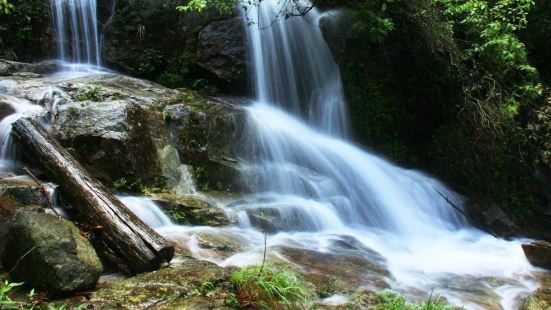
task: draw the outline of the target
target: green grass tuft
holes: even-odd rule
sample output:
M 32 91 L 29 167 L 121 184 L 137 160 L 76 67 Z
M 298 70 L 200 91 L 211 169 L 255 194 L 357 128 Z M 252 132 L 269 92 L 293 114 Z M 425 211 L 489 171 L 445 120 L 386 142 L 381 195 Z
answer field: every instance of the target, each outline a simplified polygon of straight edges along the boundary
M 276 309 L 283 308 L 292 309 L 303 308 L 306 303 L 312 298 L 312 294 L 301 277 L 294 272 L 290 270 L 267 265 L 263 267 L 250 267 L 244 268 L 232 274 L 230 281 L 235 291 L 235 296 L 239 305 L 244 308 L 267 308 Z

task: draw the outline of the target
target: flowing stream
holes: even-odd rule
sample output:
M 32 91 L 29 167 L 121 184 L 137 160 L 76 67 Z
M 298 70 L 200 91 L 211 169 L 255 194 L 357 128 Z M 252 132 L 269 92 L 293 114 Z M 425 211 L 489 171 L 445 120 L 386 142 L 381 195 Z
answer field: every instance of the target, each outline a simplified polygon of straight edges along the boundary
M 274 218 L 267 243 L 269 257 L 295 262 L 284 257 L 283 246 L 336 255 L 357 255 L 369 260 L 378 257 L 390 274 L 379 275 L 386 286 L 423 302 L 431 294 L 444 297 L 450 303 L 470 309 L 519 309 L 523 298 L 539 286 L 533 274 L 539 270 L 530 265 L 525 257 L 519 240 L 505 241 L 471 227 L 462 215 L 449 205 L 444 196 L 460 206 L 464 199 L 437 180 L 417 171 L 403 169 L 349 142 L 347 110 L 339 71 L 319 28 L 320 12 L 313 8 L 305 17 L 281 18 L 280 11 L 288 9 L 277 0 L 263 0 L 258 7 L 252 6 L 243 11 L 252 63 L 251 80 L 255 96 L 254 103 L 246 107 L 248 116 L 244 151 L 237 155 L 246 168 L 241 175 L 255 185 L 254 193 L 228 205 L 221 203 L 217 204 L 238 220 L 238 225 L 220 228 L 179 226 L 172 223 L 153 201 L 147 198 L 121 197 L 124 202 L 147 223 L 164 235 L 187 246 L 196 258 L 212 261 L 223 266 L 243 266 L 262 263 L 265 223 L 259 223 L 259 214 Z M 82 67 L 101 67 L 96 13 L 96 0 L 51 0 L 58 36 L 60 60 Z M 44 108 L 14 99 L 9 101 L 16 113 L 0 122 L 1 150 L 4 164 L 13 164 L 14 157 L 9 137 L 10 124 L 22 116 L 35 116 L 45 112 Z M 201 247 L 201 236 L 210 234 L 232 239 L 239 244 L 231 255 L 221 255 L 213 249 Z M 366 279 L 357 285 L 369 287 L 370 279 Z M 335 246 L 344 243 L 355 246 Z M 328 267 L 338 270 L 340 265 Z M 346 301 L 338 297 L 332 299 Z
M 248 114 L 246 151 L 239 154 L 246 167 L 243 177 L 255 184 L 255 193 L 248 198 L 231 205 L 240 223 L 239 227 L 221 228 L 182 227 L 167 225 L 158 230 L 167 236 L 186 243 L 197 258 L 210 260 L 222 265 L 248 266 L 262 261 L 263 234 L 255 223 L 259 214 L 275 216 L 277 224 L 276 233 L 268 237 L 269 257 L 281 257 L 277 250 L 284 246 L 312 250 L 322 253 L 338 253 L 331 245 L 337 239 L 355 238 L 364 246 L 381 254 L 391 275 L 385 279 L 390 287 L 420 301 L 426 301 L 430 293 L 444 298 L 450 303 L 470 309 L 520 309 L 523 298 L 538 287 L 533 275 L 537 270 L 528 263 L 521 248 L 521 242 L 499 239 L 471 227 L 462 215 L 451 206 L 444 197 L 462 206 L 463 198 L 435 179 L 416 171 L 402 169 L 348 141 L 348 126 L 346 106 L 339 71 L 319 28 L 320 13 L 314 8 L 306 17 L 282 18 L 278 13 L 287 9 L 276 0 L 264 0 L 257 6 L 248 7 L 244 12 L 253 66 L 251 74 L 256 101 L 247 108 Z M 225 234 L 246 244 L 240 253 L 227 257 L 220 257 L 197 246 L 197 236 L 205 233 Z

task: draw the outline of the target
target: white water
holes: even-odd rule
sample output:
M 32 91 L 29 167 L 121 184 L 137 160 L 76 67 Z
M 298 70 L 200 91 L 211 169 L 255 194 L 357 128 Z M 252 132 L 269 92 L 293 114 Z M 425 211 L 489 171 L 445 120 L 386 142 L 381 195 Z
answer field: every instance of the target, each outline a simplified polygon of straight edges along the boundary
M 433 289 L 435 296 L 442 295 L 450 302 L 471 309 L 483 309 L 487 307 L 470 292 L 473 286 L 487 287 L 494 292 L 503 309 L 519 309 L 522 298 L 537 287 L 532 275 L 535 270 L 527 261 L 518 241 L 504 241 L 472 228 L 440 195 L 437 190 L 460 205 L 463 199 L 438 181 L 421 173 L 402 169 L 346 141 L 348 127 L 346 107 L 339 72 L 317 26 L 320 13 L 314 9 L 307 17 L 276 20 L 272 11 L 279 10 L 277 0 L 263 0 L 259 11 L 252 7 L 248 14 L 252 20 L 261 17 L 248 31 L 254 63 L 253 83 L 258 101 L 248 108 L 248 151 L 241 154 L 241 160 L 249 165 L 243 177 L 256 181 L 256 192 L 249 201 L 235 204 L 233 210 L 240 220 L 240 226 L 220 228 L 175 226 L 150 199 L 127 197 L 120 198 L 147 223 L 168 237 L 186 244 L 196 258 L 209 260 L 224 266 L 242 266 L 261 263 L 264 244 L 263 233 L 253 226 L 250 214 L 267 209 L 277 209 L 281 232 L 268 237 L 269 257 L 278 257 L 277 246 L 290 246 L 332 253 L 332 241 L 351 236 L 382 255 L 392 275 L 387 281 L 393 288 L 413 297 L 425 299 Z M 72 30 L 72 16 L 85 13 L 72 6 L 67 15 L 55 14 L 58 29 L 65 29 L 60 36 L 60 56 L 64 61 L 95 66 L 100 66 L 97 36 L 77 35 L 74 40 L 66 37 L 82 31 L 81 20 L 77 19 L 78 31 Z M 12 163 L 16 156 L 10 150 L 9 132 L 12 122 L 22 116 L 32 116 L 45 113 L 42 107 L 27 102 L 9 100 L 18 113 L 4 119 L 0 124 L 2 158 Z M 238 254 L 222 257 L 199 245 L 198 236 L 206 233 L 226 235 L 238 240 L 244 246 Z M 52 1 L 56 6 L 66 2 L 72 5 L 84 2 L 90 5 L 96 1 Z M 490 284 L 487 277 L 498 278 L 499 284 Z M 85 43 L 79 41 L 83 37 L 93 39 Z
M 29 101 L 11 96 L 3 95 L 0 98 L 4 102 L 10 105 L 13 109 L 14 113 L 3 118 L 0 122 L 0 172 L 10 172 L 15 170 L 18 166 L 17 162 L 19 155 L 17 151 L 17 148 L 14 144 L 11 135 L 12 124 L 22 117 L 35 117 L 44 115 L 45 110 L 41 105 L 36 105 Z
M 341 253 L 331 245 L 337 240 L 346 240 L 352 237 L 384 256 L 391 277 L 386 280 L 391 287 L 419 301 L 426 301 L 430 293 L 444 297 L 452 304 L 470 309 L 519 309 L 524 298 L 538 286 L 533 273 L 538 270 L 528 263 L 521 248 L 521 241 L 505 241 L 473 228 L 438 192 L 461 206 L 463 199 L 440 182 L 419 172 L 403 169 L 346 141 L 347 118 L 339 72 L 317 25 L 320 13 L 313 9 L 307 17 L 275 20 L 275 13 L 281 10 L 277 0 L 264 0 L 258 9 L 252 6 L 246 14 L 254 23 L 248 30 L 254 66 L 253 79 L 257 101 L 248 108 L 247 151 L 239 155 L 247 168 L 243 176 L 256 185 L 255 193 L 231 205 L 231 210 L 240 222 L 240 226 L 219 228 L 177 226 L 165 221 L 158 222 L 160 209 L 148 201 L 126 200 L 140 217 L 164 235 L 188 247 L 196 258 L 212 261 L 223 266 L 243 266 L 262 263 L 265 236 L 254 224 L 254 215 L 267 213 L 277 217 L 278 233 L 268 237 L 268 257 L 286 260 L 277 249 L 282 246 L 307 249 L 323 253 Z M 212 249 L 202 247 L 199 240 L 203 234 L 226 236 L 243 246 L 236 255 L 224 256 Z M 345 302 L 339 296 L 326 302 Z
M 80 71 L 101 68 L 101 57 L 100 44 L 97 21 L 97 5 L 96 0 L 50 0 L 51 10 L 55 26 L 57 39 L 59 58 L 70 70 Z
M 470 308 L 481 308 L 468 296 L 446 288 L 445 282 L 456 277 L 496 277 L 508 283 L 493 287 L 500 300 L 501 307 L 508 309 L 520 306 L 520 298 L 526 295 L 538 285 L 532 281 L 531 272 L 535 270 L 526 260 L 519 241 L 507 241 L 495 238 L 481 231 L 471 228 L 463 216 L 448 204 L 442 194 L 460 206 L 463 199 L 440 182 L 419 172 L 403 169 L 346 141 L 347 120 L 340 75 L 319 28 L 320 12 L 314 9 L 304 18 L 276 18 L 284 8 L 278 0 L 267 0 L 246 10 L 248 22 L 254 24 L 247 28 L 253 62 L 253 83 L 258 101 L 248 108 L 248 123 L 249 151 L 243 154 L 241 159 L 250 165 L 243 177 L 255 181 L 258 203 L 239 205 L 238 209 L 277 207 L 288 237 L 312 246 L 312 240 L 323 240 L 328 234 L 351 235 L 383 255 L 393 276 L 392 286 L 406 293 L 417 290 L 429 293 L 433 289 L 453 303 Z M 294 229 L 287 226 L 295 220 Z

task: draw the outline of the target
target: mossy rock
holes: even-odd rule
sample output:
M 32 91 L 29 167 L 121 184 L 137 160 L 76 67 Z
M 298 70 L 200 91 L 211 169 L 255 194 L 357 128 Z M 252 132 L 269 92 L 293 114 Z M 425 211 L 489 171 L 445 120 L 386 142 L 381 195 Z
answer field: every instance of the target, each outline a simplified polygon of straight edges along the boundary
M 224 211 L 211 203 L 199 197 L 190 195 L 182 196 L 171 194 L 155 194 L 153 197 L 154 201 L 163 209 L 173 222 L 183 225 L 226 226 L 224 225 L 229 225 L 231 221 Z
M 234 104 L 232 100 L 224 98 L 206 98 L 194 96 L 193 99 L 183 104 L 169 105 L 164 108 L 165 119 L 172 134 L 172 141 L 183 162 L 193 167 L 193 175 L 199 189 L 203 191 L 215 190 L 233 192 L 247 192 L 249 187 L 241 177 L 242 168 L 235 156 L 243 145 L 245 120 L 246 119 L 245 110 Z
M 551 275 L 548 273 L 543 273 L 539 275 L 540 284 L 540 288 L 535 292 L 525 301 L 523 309 L 526 310 L 551 310 Z
M 227 286 L 229 275 L 228 271 L 210 262 L 190 260 L 179 265 L 153 272 L 140 275 L 120 281 L 110 283 L 92 294 L 90 303 L 106 303 L 121 309 L 218 309 L 224 305 L 224 300 L 229 291 Z M 210 283 L 212 286 L 207 293 L 202 287 L 206 283 Z
M 13 281 L 25 282 L 28 286 L 54 294 L 62 294 L 91 289 L 95 286 L 103 269 L 102 265 L 94 249 L 86 238 L 82 237 L 78 228 L 70 222 L 52 215 L 31 210 L 19 209 L 16 214 L 6 238 L 6 248 L 10 251 L 4 251 L 2 259 L 3 264 L 9 272 Z
M 0 197 L 4 197 L 10 199 L 19 204 L 24 205 L 38 205 L 43 207 L 47 207 L 48 203 L 41 189 L 30 177 L 24 176 L 17 176 L 15 177 L 11 177 L 0 180 Z

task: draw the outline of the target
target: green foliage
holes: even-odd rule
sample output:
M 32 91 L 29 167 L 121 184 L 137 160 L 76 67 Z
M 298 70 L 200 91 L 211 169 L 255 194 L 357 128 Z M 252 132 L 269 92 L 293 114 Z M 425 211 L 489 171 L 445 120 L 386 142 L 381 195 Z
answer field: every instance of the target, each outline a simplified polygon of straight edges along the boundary
M 8 293 L 11 291 L 16 287 L 22 285 L 22 283 L 11 283 L 6 280 L 2 285 L 0 288 L 0 308 L 2 309 L 6 308 L 7 309 L 11 308 L 15 309 L 18 308 L 18 303 L 9 298 Z
M 5 14 L 9 14 L 14 7 L 13 4 L 12 4 L 6 0 L 0 0 L 0 15 Z
M 385 290 L 377 293 L 376 294 L 371 302 L 376 305 L 372 308 L 375 310 L 457 310 L 462 308 L 448 306 L 440 302 L 438 298 L 435 300 L 433 300 L 432 295 L 427 302 L 419 305 L 415 305 L 407 304 L 405 298 L 394 292 L 389 290 Z
M 535 116 L 533 117 L 532 121 L 528 123 L 527 127 L 528 133 L 528 138 L 527 142 L 528 146 L 532 148 L 532 151 L 535 156 L 535 161 L 536 165 L 541 165 L 551 169 L 551 97 L 547 99 L 547 100 L 545 105 L 534 111 Z
M 223 15 L 235 13 L 234 12 L 237 4 L 240 0 L 190 0 L 187 4 L 182 6 L 178 6 L 177 9 L 181 12 L 185 12 L 192 11 L 201 12 L 208 9 L 215 9 L 219 11 Z
M 37 0 L 0 0 L 0 58 L 12 60 L 26 61 L 35 60 L 39 57 L 43 57 L 43 49 L 45 37 L 41 32 L 49 22 L 48 13 L 48 4 Z
M 331 278 L 323 285 L 318 288 L 316 294 L 317 292 L 318 297 L 322 298 L 326 298 L 331 296 L 337 293 L 339 288 L 341 284 L 340 280 L 336 278 Z
M 164 56 L 163 52 L 157 49 L 153 48 L 145 49 L 138 59 L 137 64 L 132 70 L 134 74 L 141 77 L 150 79 L 154 80 L 163 68 L 164 64 Z
M 214 284 L 208 280 L 204 280 L 200 285 L 198 288 L 199 291 L 202 296 L 206 296 L 209 293 L 215 290 L 216 288 Z
M 264 268 L 260 267 L 250 267 L 244 268 L 232 274 L 230 281 L 235 291 L 236 299 L 241 307 L 264 308 L 277 308 L 282 305 L 289 309 L 295 309 L 303 306 L 310 300 L 312 295 L 302 279 L 295 273 L 289 270 L 275 267 L 267 264 Z
M 383 1 L 363 2 L 359 2 L 353 13 L 355 18 L 355 22 L 352 26 L 353 31 L 363 36 L 371 42 L 374 43 L 382 43 L 391 32 L 395 30 L 395 25 L 392 19 L 384 15 L 388 4 L 394 2 L 393 0 L 381 0 Z
M 94 86 L 89 90 L 85 92 L 74 95 L 74 99 L 79 102 L 86 101 L 93 101 L 98 102 L 102 100 L 102 98 L 100 94 L 100 87 L 98 86 Z
M 542 103 L 543 88 L 537 70 L 529 63 L 525 45 L 519 38 L 519 32 L 527 27 L 528 15 L 535 2 L 530 0 L 431 0 L 435 10 L 441 12 L 442 20 L 440 25 L 424 30 L 428 37 L 438 37 L 430 34 L 437 29 L 442 33 L 448 33 L 450 38 L 444 41 L 454 43 L 446 45 L 446 53 L 451 56 L 451 65 L 460 78 L 463 101 L 450 117 L 453 125 L 446 124 L 435 137 L 432 148 L 438 163 L 447 173 L 461 172 L 463 190 L 488 196 L 506 208 L 512 216 L 519 220 L 531 215 L 538 204 L 534 196 L 537 181 L 532 174 L 533 166 L 546 156 L 545 143 L 534 143 L 533 129 L 542 134 L 539 130 L 545 127 L 529 126 L 527 122 Z
M 27 294 L 27 298 L 31 301 L 26 302 L 22 301 L 14 301 L 8 296 L 11 291 L 15 288 L 22 285 L 24 283 L 12 283 L 6 280 L 4 283 L 0 283 L 0 309 L 7 309 L 30 310 L 38 309 L 57 310 L 67 310 L 65 305 L 56 306 L 48 305 L 46 308 L 43 304 L 43 301 L 39 299 L 35 300 L 36 294 L 34 288 Z M 79 310 L 84 309 L 83 305 L 74 309 Z

